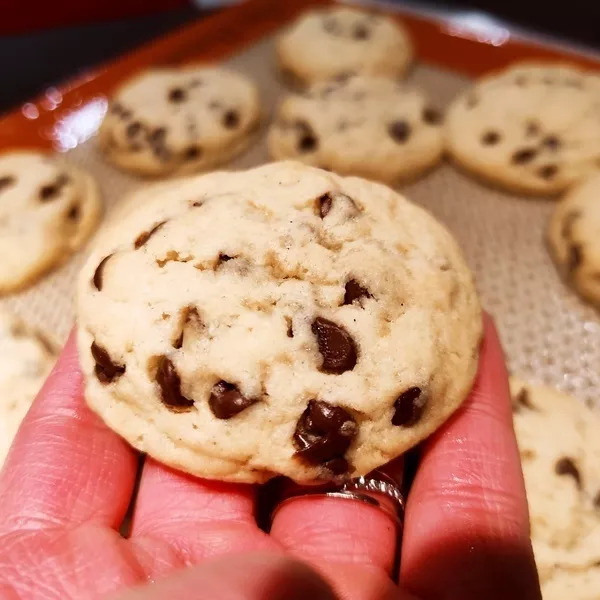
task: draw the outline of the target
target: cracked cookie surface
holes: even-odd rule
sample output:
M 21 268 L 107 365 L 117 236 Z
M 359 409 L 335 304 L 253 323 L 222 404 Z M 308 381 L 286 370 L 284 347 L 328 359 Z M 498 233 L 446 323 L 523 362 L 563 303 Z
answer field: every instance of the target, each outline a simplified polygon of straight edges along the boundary
M 564 198 L 557 204 L 549 223 L 547 237 L 552 255 L 566 282 L 577 290 L 580 295 L 600 308 L 600 170 L 592 176 L 568 192 Z
M 308 85 L 318 81 L 359 74 L 399 77 L 403 75 L 411 63 L 413 52 L 408 34 L 398 22 L 390 17 L 352 7 L 336 7 L 308 11 L 299 17 L 279 39 L 277 45 L 278 60 L 283 71 L 295 81 L 303 85 Z
M 55 160 L 51 155 L 32 152 L 14 152 L 0 155 L 0 294 L 16 291 L 32 283 L 83 245 L 94 231 L 101 216 L 101 204 L 98 189 L 93 178 L 82 170 Z
M 482 178 L 513 191 L 531 194 L 555 194 L 564 190 L 600 166 L 600 76 L 558 64 L 518 63 L 506 69 L 483 78 L 454 101 L 448 111 L 446 121 L 446 134 L 448 150 L 455 161 Z
M 0 310 L 0 375 L 0 470 L 19 426 L 54 363 L 56 356 L 54 349 L 46 339 L 19 319 L 3 310 Z
M 134 446 L 165 463 L 200 476 L 233 481 L 261 482 L 279 473 L 305 483 L 363 474 L 395 457 L 431 433 L 457 408 L 469 391 L 476 369 L 481 325 L 479 304 L 471 275 L 452 236 L 427 213 L 387 187 L 358 178 L 346 178 L 293 162 L 283 162 L 235 173 L 221 172 L 174 182 L 141 191 L 142 201 L 103 233 L 81 273 L 78 288 L 78 339 L 88 404 L 115 430 Z
M 355 76 L 344 80 L 315 84 L 306 93 L 287 96 L 282 103 L 269 133 L 269 151 L 275 159 L 293 158 L 312 165 L 330 169 L 341 174 L 351 174 L 393 183 L 419 174 L 440 160 L 443 149 L 441 114 L 429 104 L 422 92 L 382 77 Z
M 516 378 L 512 378 L 513 418 L 522 462 L 530 513 L 532 542 L 541 582 L 544 600 L 557 600 L 565 598 L 576 600 L 589 600 L 600 596 L 600 470 L 599 416 L 575 398 L 543 386 L 527 384 Z
M 193 66 L 180 68 L 158 68 L 146 71 L 125 83 L 115 93 L 99 132 L 99 144 L 108 159 L 122 168 L 144 175 L 184 174 L 207 170 L 227 161 L 245 149 L 260 120 L 260 107 L 257 87 L 241 74 L 219 68 Z

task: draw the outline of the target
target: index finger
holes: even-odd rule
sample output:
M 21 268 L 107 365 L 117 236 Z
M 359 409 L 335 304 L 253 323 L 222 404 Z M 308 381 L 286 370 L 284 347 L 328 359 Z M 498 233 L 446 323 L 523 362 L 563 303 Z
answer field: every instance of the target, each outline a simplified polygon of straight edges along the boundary
M 491 319 L 485 316 L 485 339 L 482 345 L 478 377 L 472 393 L 461 408 L 425 445 L 421 463 L 408 499 L 402 552 L 401 583 L 412 592 L 427 598 L 472 600 L 518 598 L 533 600 L 541 598 L 529 535 L 528 511 L 518 450 L 514 434 L 506 368 L 498 336 Z

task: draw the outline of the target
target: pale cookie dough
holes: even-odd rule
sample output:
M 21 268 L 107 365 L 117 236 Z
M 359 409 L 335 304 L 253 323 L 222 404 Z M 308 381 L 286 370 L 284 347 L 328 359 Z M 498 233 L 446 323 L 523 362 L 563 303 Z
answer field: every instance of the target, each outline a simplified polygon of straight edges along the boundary
M 119 167 L 139 174 L 156 176 L 189 173 L 207 170 L 226 162 L 246 148 L 260 120 L 260 107 L 258 91 L 255 85 L 243 75 L 223 69 L 200 66 L 179 68 L 158 68 L 147 71 L 128 81 L 116 91 L 99 132 L 99 143 L 107 158 Z
M 481 327 L 480 307 L 471 274 L 453 237 L 426 212 L 385 186 L 361 179 L 342 177 L 295 162 L 281 162 L 242 172 L 219 172 L 141 191 L 139 206 L 103 235 L 82 271 L 78 285 L 78 341 L 88 403 L 108 425 L 137 448 L 167 464 L 199 476 L 233 481 L 260 482 L 280 473 L 302 483 L 364 474 L 402 453 L 434 431 L 457 408 L 469 391 L 476 371 Z
M 0 469 L 21 422 L 54 363 L 56 358 L 54 350 L 40 334 L 27 327 L 21 320 L 0 309 Z
M 519 64 L 482 79 L 455 100 L 447 113 L 445 134 L 448 150 L 456 162 L 483 179 L 513 191 L 531 194 L 555 194 L 564 190 L 600 165 L 600 77 L 563 65 L 538 65 L 526 63 Z
M 358 74 L 400 77 L 405 73 L 411 62 L 413 54 L 412 45 L 405 29 L 393 18 L 351 7 L 338 7 L 307 11 L 278 39 L 277 50 L 278 60 L 283 71 L 300 84 L 307 85 L 322 80 Z
M 600 170 L 588 179 L 568 192 L 566 196 L 558 203 L 549 223 L 547 238 L 552 255 L 566 281 L 575 288 L 582 297 L 600 307 Z
M 101 214 L 101 204 L 97 185 L 91 176 L 77 168 L 58 161 L 50 155 L 32 152 L 12 152 L 0 155 L 0 294 L 6 294 L 23 288 L 60 263 L 83 244 L 95 230 Z
M 269 133 L 268 142 L 271 156 L 276 159 L 293 158 L 343 174 L 352 174 L 393 183 L 415 176 L 437 163 L 442 156 L 443 142 L 440 113 L 429 104 L 422 93 L 383 77 L 357 76 L 342 81 L 314 84 L 307 93 L 291 95 L 284 100 Z
M 530 512 L 532 542 L 542 585 L 544 600 L 567 598 L 571 600 L 584 600 L 600 597 L 600 589 L 597 568 L 600 558 L 600 434 L 600 416 L 577 400 L 550 388 L 528 385 L 513 377 L 511 384 L 514 412 L 514 423 L 521 456 Z M 559 591 L 572 588 L 572 595 L 559 596 Z

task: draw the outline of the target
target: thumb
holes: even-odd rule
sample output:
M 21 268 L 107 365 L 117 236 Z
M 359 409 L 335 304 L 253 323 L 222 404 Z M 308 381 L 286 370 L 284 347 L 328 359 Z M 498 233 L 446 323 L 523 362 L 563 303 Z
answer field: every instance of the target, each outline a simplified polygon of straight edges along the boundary
M 200 565 L 179 570 L 164 579 L 135 588 L 113 597 L 112 600 L 267 600 L 335 600 L 335 596 L 331 589 L 317 573 L 302 563 L 280 554 L 253 553 L 229 556 L 204 562 Z

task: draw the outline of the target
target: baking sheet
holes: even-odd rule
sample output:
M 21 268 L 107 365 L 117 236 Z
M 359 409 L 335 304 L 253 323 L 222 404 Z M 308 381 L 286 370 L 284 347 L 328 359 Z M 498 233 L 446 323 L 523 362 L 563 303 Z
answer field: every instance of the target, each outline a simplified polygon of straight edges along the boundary
M 521 197 L 492 189 L 470 178 L 448 163 L 444 163 L 421 179 L 399 188 L 412 200 L 428 209 L 451 230 L 458 240 L 475 275 L 484 306 L 496 318 L 511 371 L 531 381 L 549 384 L 571 393 L 600 410 L 600 400 L 596 398 L 600 376 L 600 317 L 593 309 L 582 302 L 559 278 L 544 244 L 544 230 L 555 201 Z M 73 290 L 78 271 L 84 259 L 83 251 L 28 290 L 0 300 L 0 306 L 6 306 L 39 328 L 51 339 L 58 343 L 64 342 L 73 323 Z M 269 117 L 286 90 L 277 75 L 274 63 L 273 38 L 269 36 L 223 63 L 254 77 L 261 90 L 266 114 L 265 124 L 255 145 L 225 168 L 247 168 L 268 161 L 264 134 Z M 123 173 L 103 161 L 93 138 L 65 154 L 65 159 L 87 169 L 98 178 L 105 204 L 105 219 L 126 194 L 148 182 Z M 418 63 L 408 80 L 429 93 L 433 105 L 443 109 L 458 92 L 470 83 L 468 79 L 448 71 Z

